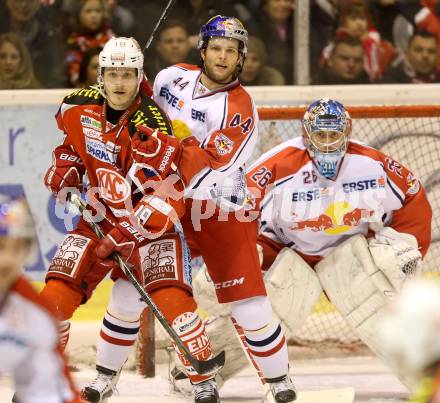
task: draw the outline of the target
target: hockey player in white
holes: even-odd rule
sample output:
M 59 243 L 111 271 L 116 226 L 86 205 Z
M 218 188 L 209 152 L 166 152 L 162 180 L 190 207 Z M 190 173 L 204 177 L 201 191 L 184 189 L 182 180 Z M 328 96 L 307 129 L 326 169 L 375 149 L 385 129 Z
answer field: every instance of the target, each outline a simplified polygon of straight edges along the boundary
M 66 363 L 59 347 L 58 324 L 49 305 L 33 288 L 23 275 L 22 270 L 32 246 L 35 233 L 32 219 L 26 203 L 21 200 L 10 200 L 2 196 L 0 202 L 0 367 L 0 375 L 9 373 L 13 378 L 16 392 L 13 401 L 24 403 L 80 403 L 79 395 L 73 385 Z
M 290 402 L 296 399 L 295 389 L 288 375 L 288 360 L 286 340 L 279 322 L 274 316 L 263 282 L 256 247 L 257 223 L 239 219 L 244 215 L 246 185 L 243 165 L 251 156 L 257 142 L 258 130 L 258 115 L 252 98 L 242 86 L 237 78 L 246 57 L 248 33 L 237 18 L 217 15 L 201 27 L 198 46 L 200 50 L 201 61 L 199 66 L 180 64 L 164 69 L 155 77 L 153 98 L 172 120 L 175 135 L 183 139 L 181 144 L 182 150 L 180 161 L 175 161 L 181 177 L 185 184 L 186 213 L 182 219 L 182 225 L 193 257 L 201 255 L 216 286 L 216 294 L 211 297 L 221 303 L 230 303 L 232 317 L 243 330 L 251 357 L 257 364 L 274 397 L 277 402 Z
M 258 241 L 267 288 L 275 311 L 289 333 L 298 330 L 311 312 L 316 301 L 323 289 L 340 313 L 369 347 L 381 357 L 385 356 L 383 345 L 377 336 L 376 323 L 389 297 L 396 294 L 406 280 L 417 273 L 430 244 L 432 211 L 424 190 L 417 178 L 397 161 L 377 150 L 350 139 L 352 123 L 349 115 L 342 104 L 330 99 L 322 99 L 310 104 L 302 123 L 302 136 L 287 141 L 262 155 L 246 174 L 249 191 L 249 210 L 259 216 L 260 227 Z M 226 316 L 228 312 L 212 302 L 213 288 L 206 274 L 202 271 L 193 282 L 199 306 L 219 318 L 207 328 L 215 347 L 220 349 L 225 342 L 227 357 L 233 357 L 220 372 L 224 381 L 247 364 L 239 349 L 233 346 L 234 337 L 228 337 Z M 394 361 L 385 357 L 386 362 L 405 380 Z

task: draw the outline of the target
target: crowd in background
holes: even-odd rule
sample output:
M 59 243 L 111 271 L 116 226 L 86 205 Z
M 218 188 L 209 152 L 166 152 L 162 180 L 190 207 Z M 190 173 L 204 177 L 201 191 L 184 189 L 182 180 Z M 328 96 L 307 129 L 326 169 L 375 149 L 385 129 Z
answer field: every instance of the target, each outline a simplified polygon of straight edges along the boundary
M 167 1 L 163 0 L 0 0 L 0 89 L 81 87 L 96 83 L 99 50 L 111 36 L 134 36 L 142 46 L 148 39 Z M 310 0 L 310 75 L 312 84 L 421 83 L 440 81 L 440 0 Z M 294 65 L 293 61 L 295 0 L 177 0 L 169 15 L 146 54 L 144 71 L 152 82 L 158 71 L 172 64 L 183 62 L 198 64 L 200 56 L 197 47 L 198 30 L 209 18 L 218 14 L 239 17 L 249 32 L 248 54 L 239 78 L 244 85 L 288 85 L 294 83 Z

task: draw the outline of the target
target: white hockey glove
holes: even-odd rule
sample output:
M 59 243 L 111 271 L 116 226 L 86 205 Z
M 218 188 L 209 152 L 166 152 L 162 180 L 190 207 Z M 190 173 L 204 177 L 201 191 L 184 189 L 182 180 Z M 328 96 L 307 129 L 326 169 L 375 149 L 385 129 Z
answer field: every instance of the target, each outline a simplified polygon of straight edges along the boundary
M 374 261 L 378 268 L 385 274 L 397 291 L 400 290 L 407 278 L 415 277 L 418 273 L 421 266 L 422 255 L 418 249 L 417 239 L 413 235 L 406 233 L 401 233 L 390 227 L 383 227 L 376 233 L 374 238 L 370 239 L 369 244 L 369 248 Z

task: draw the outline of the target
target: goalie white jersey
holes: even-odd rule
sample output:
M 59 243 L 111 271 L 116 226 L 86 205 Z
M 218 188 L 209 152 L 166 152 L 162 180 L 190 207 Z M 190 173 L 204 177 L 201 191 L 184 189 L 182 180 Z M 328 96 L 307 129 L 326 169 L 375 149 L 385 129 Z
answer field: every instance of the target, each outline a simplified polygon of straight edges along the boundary
M 256 144 L 258 133 L 258 115 L 253 100 L 237 80 L 218 90 L 210 91 L 199 82 L 201 73 L 200 68 L 191 65 L 179 64 L 162 70 L 156 77 L 154 84 L 154 99 L 173 121 L 185 127 L 200 142 L 200 147 L 185 147 L 180 164 L 180 174 L 186 185 L 185 196 L 200 199 L 212 199 L 212 185 L 225 185 L 226 178 L 231 178 L 232 186 L 240 186 L 240 180 L 244 186 L 244 175 L 242 167 L 251 155 Z
M 263 155 L 250 169 L 247 175 L 248 188 L 251 192 L 248 209 L 260 210 L 260 241 L 280 250 L 285 245 L 313 261 L 326 256 L 349 237 L 359 233 L 369 237 L 369 224 L 375 221 L 399 231 L 414 235 L 417 239 L 421 254 L 425 254 L 429 246 L 431 233 L 430 227 L 432 211 L 423 188 L 417 178 L 402 165 L 377 150 L 355 141 L 350 141 L 337 178 L 333 181 L 319 174 L 303 144 L 302 138 L 298 137 L 283 143 Z
M 13 375 L 15 383 L 17 401 L 31 403 L 79 403 L 80 399 L 74 388 L 63 357 L 58 347 L 59 337 L 57 325 L 41 298 L 24 278 L 19 278 L 12 287 L 4 300 L 0 302 L 0 374 L 7 373 Z

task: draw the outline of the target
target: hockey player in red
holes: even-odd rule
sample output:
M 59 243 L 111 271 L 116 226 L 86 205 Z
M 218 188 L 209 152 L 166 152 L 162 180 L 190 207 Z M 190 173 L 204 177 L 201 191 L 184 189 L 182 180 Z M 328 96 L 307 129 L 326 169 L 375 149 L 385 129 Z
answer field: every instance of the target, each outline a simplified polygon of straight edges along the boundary
M 184 64 L 179 64 L 162 70 L 156 77 L 153 90 L 153 98 L 166 112 L 172 121 L 176 136 L 182 139 L 179 157 L 174 160 L 185 186 L 186 210 L 182 223 L 193 257 L 202 255 L 215 286 L 219 303 L 231 303 L 232 316 L 243 329 L 250 352 L 268 383 L 277 402 L 290 402 L 296 398 L 294 387 L 288 375 L 288 359 L 286 341 L 278 321 L 273 315 L 263 282 L 256 247 L 257 225 L 245 219 L 243 209 L 246 191 L 244 165 L 253 152 L 258 136 L 258 115 L 252 98 L 240 84 L 237 78 L 245 59 L 247 50 L 247 32 L 240 21 L 233 17 L 215 16 L 202 26 L 199 38 L 201 61 L 200 67 Z M 142 158 L 134 157 L 141 163 Z
M 26 203 L 22 200 L 10 200 L 1 196 L 0 203 L 0 356 L 0 373 L 13 375 L 16 392 L 13 401 L 31 403 L 47 402 L 52 403 L 81 403 L 79 395 L 74 386 L 60 346 L 58 334 L 58 324 L 55 318 L 55 313 L 50 304 L 36 292 L 22 274 L 22 269 L 29 253 L 35 236 L 33 222 Z
M 66 201 L 68 192 L 81 191 L 85 174 L 89 182 L 87 195 L 107 236 L 101 241 L 82 218 L 76 228 L 68 233 L 51 262 L 42 295 L 54 305 L 63 324 L 63 344 L 67 342 L 71 317 L 80 304 L 86 303 L 98 283 L 114 268 L 110 256 L 113 251 L 119 251 L 134 267 L 139 279 L 167 319 L 198 359 L 209 359 L 212 355 L 211 346 L 203 325 L 196 312 L 196 304 L 192 296 L 189 253 L 178 218 L 185 212 L 182 197 L 170 197 L 183 189 L 180 179 L 176 175 L 166 189 L 157 189 L 158 179 L 167 179 L 167 175 L 173 171 L 171 164 L 173 154 L 178 151 L 178 140 L 174 138 L 166 116 L 153 100 L 139 91 L 143 75 L 143 53 L 134 38 L 112 38 L 106 44 L 99 56 L 98 86 L 81 89 L 65 97 L 56 117 L 59 128 L 64 132 L 64 142 L 53 151 L 53 161 L 45 176 L 45 184 L 59 199 Z M 83 398 L 91 402 L 100 402 L 111 396 L 123 365 L 135 340 L 139 327 L 139 316 L 144 307 L 135 288 L 120 271 L 115 269 L 111 275 L 115 281 L 107 311 L 104 318 L 97 347 L 97 377 L 83 389 Z M 213 376 L 200 376 L 187 362 L 183 362 L 193 383 L 196 402 L 218 402 L 218 397 Z M 151 162 L 157 169 L 133 163 L 132 148 L 147 134 L 152 135 L 142 144 L 152 146 L 148 153 Z

